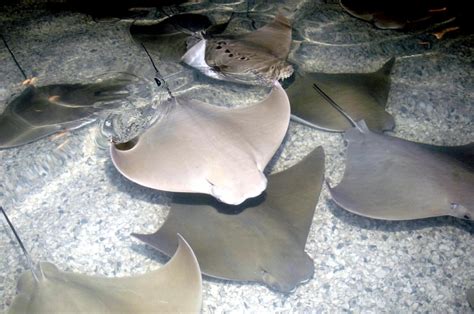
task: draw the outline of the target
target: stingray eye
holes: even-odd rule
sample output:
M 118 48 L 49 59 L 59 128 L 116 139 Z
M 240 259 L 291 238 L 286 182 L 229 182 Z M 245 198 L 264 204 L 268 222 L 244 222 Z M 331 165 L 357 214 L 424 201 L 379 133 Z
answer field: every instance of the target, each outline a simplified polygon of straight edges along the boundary
M 469 214 L 466 214 L 462 217 L 467 220 L 471 220 L 471 218 Z
M 119 143 L 115 144 L 115 148 L 121 151 L 126 151 L 132 149 L 138 143 L 139 137 L 136 137 L 128 141 L 123 143 Z
M 217 50 L 222 49 L 222 46 L 218 45 L 216 48 Z

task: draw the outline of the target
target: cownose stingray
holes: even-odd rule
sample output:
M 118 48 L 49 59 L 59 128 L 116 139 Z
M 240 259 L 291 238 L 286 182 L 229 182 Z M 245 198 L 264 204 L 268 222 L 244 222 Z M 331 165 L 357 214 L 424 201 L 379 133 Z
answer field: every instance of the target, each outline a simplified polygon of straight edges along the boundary
M 237 206 L 225 205 L 206 195 L 177 193 L 173 197 L 169 215 L 161 228 L 153 234 L 132 234 L 136 237 L 169 256 L 175 250 L 177 243 L 173 235 L 179 232 L 189 241 L 199 261 L 204 274 L 223 279 L 261 282 L 280 292 L 290 292 L 300 283 L 312 278 L 314 271 L 313 261 L 304 251 L 306 241 L 324 178 L 324 150 L 319 146 L 300 162 L 287 170 L 269 176 L 267 189 L 264 193 Z
M 201 307 L 202 293 L 202 282 L 200 268 L 192 249 L 180 235 L 176 236 L 178 245 L 174 255 L 169 262 L 160 269 L 132 277 L 111 278 L 85 275 L 76 273 L 60 271 L 54 264 L 42 262 L 20 276 L 17 287 L 18 293 L 8 311 L 9 314 L 26 313 L 144 313 L 167 312 L 191 312 L 198 313 Z M 0 207 L 12 229 L 14 230 L 2 207 Z M 20 242 L 22 249 L 27 253 L 17 235 L 15 230 L 15 235 Z M 31 259 L 26 255 L 31 265 Z
M 390 88 L 390 73 L 395 61 L 394 57 L 387 62 L 376 72 L 360 74 L 356 73 L 327 74 L 323 73 L 295 73 L 295 80 L 286 90 L 291 103 L 292 119 L 309 126 L 316 128 L 334 132 L 342 132 L 352 127 L 346 118 L 337 109 L 330 105 L 327 96 L 355 120 L 365 120 L 370 129 L 379 132 L 394 129 L 394 118 L 384 110 L 387 102 Z
M 248 198 L 259 195 L 266 187 L 267 181 L 263 171 L 283 140 L 289 123 L 290 113 L 289 101 L 283 89 L 277 81 L 267 98 L 260 102 L 244 108 L 229 109 L 211 105 L 181 96 L 172 99 L 165 104 L 167 113 L 139 137 L 129 142 L 111 146 L 111 157 L 116 168 L 127 178 L 141 185 L 156 189 L 175 192 L 193 192 L 210 194 L 227 204 L 239 204 Z
M 437 146 L 413 142 L 371 132 L 363 122 L 359 122 L 357 127 L 347 131 L 344 138 L 348 143 L 348 156 L 345 173 L 341 182 L 335 188 L 330 188 L 330 192 L 335 202 L 345 209 L 357 214 L 377 219 L 396 220 L 407 220 L 447 215 L 470 220 L 474 219 L 474 143 L 462 146 L 452 147 Z
M 37 87 L 33 85 L 27 86 L 25 90 L 11 101 L 0 116 L 0 148 L 9 148 L 27 144 L 60 131 L 78 128 L 95 120 L 94 114 L 102 110 L 111 108 L 120 100 L 129 96 L 127 86 L 139 78 L 130 74 L 120 73 L 115 77 L 101 76 L 95 83 L 79 84 L 56 84 Z
M 451 12 L 452 7 L 450 1 L 440 0 L 404 0 L 400 1 L 356 0 L 340 0 L 341 7 L 350 14 L 365 21 L 371 22 L 377 27 L 383 29 L 400 29 L 416 27 L 430 23 L 447 21 L 454 18 L 456 12 Z
M 187 43 L 187 39 L 192 33 L 209 30 L 211 33 L 219 28 L 213 26 L 211 20 L 205 15 L 186 13 L 175 15 L 157 23 L 144 25 L 134 24 L 130 26 L 130 32 L 135 41 L 142 43 L 152 52 L 159 55 L 161 61 L 168 61 L 179 62 L 182 55 L 186 52 Z
M 228 35 L 215 36 L 209 39 L 203 39 L 189 49 L 182 57 L 183 62 L 199 70 L 206 75 L 217 79 L 226 80 L 248 84 L 261 85 L 268 85 L 277 80 L 289 77 L 293 72 L 293 68 L 286 60 L 290 50 L 292 29 L 289 20 L 280 13 L 272 22 L 257 30 L 246 34 L 232 36 Z

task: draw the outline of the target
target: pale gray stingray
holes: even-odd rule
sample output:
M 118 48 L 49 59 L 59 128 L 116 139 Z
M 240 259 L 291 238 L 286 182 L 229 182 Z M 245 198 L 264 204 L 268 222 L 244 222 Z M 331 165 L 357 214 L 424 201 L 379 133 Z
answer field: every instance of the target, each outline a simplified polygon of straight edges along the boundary
M 0 148 L 10 148 L 26 144 L 60 131 L 75 129 L 95 120 L 94 114 L 105 109 L 109 109 L 120 100 L 130 95 L 126 88 L 136 77 L 130 74 L 120 73 L 114 78 L 99 79 L 96 83 L 82 84 L 57 84 L 38 87 L 31 85 L 9 103 L 4 111 L 0 116 Z
M 326 97 L 330 98 L 355 120 L 365 120 L 371 130 L 379 132 L 394 129 L 394 118 L 384 110 L 386 105 L 390 87 L 390 72 L 396 59 L 392 58 L 381 68 L 375 72 L 363 74 L 353 73 L 330 74 L 320 73 L 313 73 L 295 74 L 295 80 L 286 90 L 291 103 L 292 119 L 312 127 L 333 132 L 342 132 L 352 127 L 348 120 L 332 105 Z
M 277 82 L 271 92 L 263 101 L 244 108 L 230 109 L 215 106 L 195 100 L 182 97 L 174 98 L 166 104 L 168 112 L 149 129 L 139 137 L 129 142 L 111 146 L 111 155 L 114 165 L 125 177 L 139 184 L 156 189 L 177 192 L 193 192 L 210 194 L 227 204 L 239 204 L 248 198 L 259 195 L 265 188 L 267 182 L 263 170 L 281 144 L 289 124 L 290 106 L 285 91 Z
M 341 182 L 335 187 L 329 189 L 335 202 L 345 209 L 357 214 L 373 218 L 391 220 L 406 220 L 448 215 L 472 220 L 474 216 L 474 143 L 463 146 L 453 147 L 443 147 L 412 142 L 397 138 L 378 134 L 371 132 L 364 123 L 360 122 L 357 127 L 346 132 L 345 138 L 348 143 L 348 156 L 345 173 Z
M 320 147 L 312 152 L 301 162 L 282 172 L 270 175 L 267 189 L 264 193 L 237 206 L 230 206 L 219 202 L 209 196 L 196 194 L 174 194 L 169 215 L 161 228 L 153 234 L 132 234 L 136 237 L 169 256 L 175 250 L 177 243 L 173 234 L 180 232 L 189 242 L 197 256 L 204 274 L 223 279 L 261 282 L 280 292 L 290 292 L 300 283 L 313 278 L 314 265 L 311 259 L 304 251 L 305 245 L 324 178 L 324 150 Z
M 15 298 L 8 313 L 137 313 L 172 312 L 188 312 L 199 313 L 201 306 L 202 291 L 201 284 L 201 276 L 198 263 L 191 248 L 182 237 L 178 236 L 178 248 L 172 259 L 160 269 L 132 277 L 111 278 L 91 276 L 59 270 L 54 264 L 43 262 L 39 264 L 41 278 L 36 279 L 31 271 L 24 273 L 18 281 L 18 294 Z
M 18 281 L 18 293 L 9 309 L 8 313 L 14 314 L 19 313 L 137 313 L 172 312 L 199 312 L 201 307 L 202 293 L 202 279 L 198 262 L 190 246 L 181 236 L 175 234 L 178 244 L 177 249 L 173 251 L 174 255 L 168 263 L 159 269 L 145 274 L 131 277 L 112 278 L 93 276 L 61 271 L 53 264 L 46 262 L 41 263 L 22 274 Z M 1 206 L 1 210 L 19 242 L 31 266 L 32 262 L 18 235 Z
M 268 85 L 279 79 L 289 77 L 293 72 L 292 66 L 286 62 L 290 50 L 291 40 L 291 25 L 287 18 L 279 13 L 272 22 L 257 30 L 246 34 L 229 36 L 230 35 L 215 36 L 209 39 L 203 39 L 189 49 L 182 58 L 183 62 L 199 70 L 203 73 L 213 78 L 249 84 L 262 85 Z
M 189 14 L 178 14 L 157 23 L 141 25 L 133 24 L 130 28 L 130 33 L 135 40 L 145 45 L 149 51 L 159 55 L 161 61 L 168 61 L 179 62 L 181 57 L 186 51 L 186 46 L 187 38 L 194 32 L 204 31 L 212 26 L 212 23 L 208 17 L 204 15 L 187 13 Z

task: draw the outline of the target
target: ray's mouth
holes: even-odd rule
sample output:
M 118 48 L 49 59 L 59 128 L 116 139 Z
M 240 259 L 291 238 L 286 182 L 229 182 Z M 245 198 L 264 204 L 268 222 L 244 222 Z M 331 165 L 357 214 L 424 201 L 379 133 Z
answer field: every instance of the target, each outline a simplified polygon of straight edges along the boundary
M 127 151 L 132 149 L 132 148 L 136 146 L 139 140 L 139 138 L 138 136 L 126 142 L 122 143 L 115 143 L 114 146 L 117 150 L 123 151 Z

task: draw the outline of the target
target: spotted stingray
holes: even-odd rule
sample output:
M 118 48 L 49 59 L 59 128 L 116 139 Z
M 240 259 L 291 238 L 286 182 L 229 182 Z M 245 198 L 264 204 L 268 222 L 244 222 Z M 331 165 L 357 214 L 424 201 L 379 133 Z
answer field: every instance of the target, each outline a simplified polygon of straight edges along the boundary
M 199 70 L 208 76 L 218 79 L 257 85 L 268 85 L 279 79 L 289 77 L 293 72 L 293 68 L 286 60 L 290 50 L 292 29 L 289 20 L 280 13 L 272 22 L 255 31 L 245 34 L 229 36 L 230 35 L 215 36 L 209 39 L 203 39 L 189 49 L 182 58 L 183 62 Z

